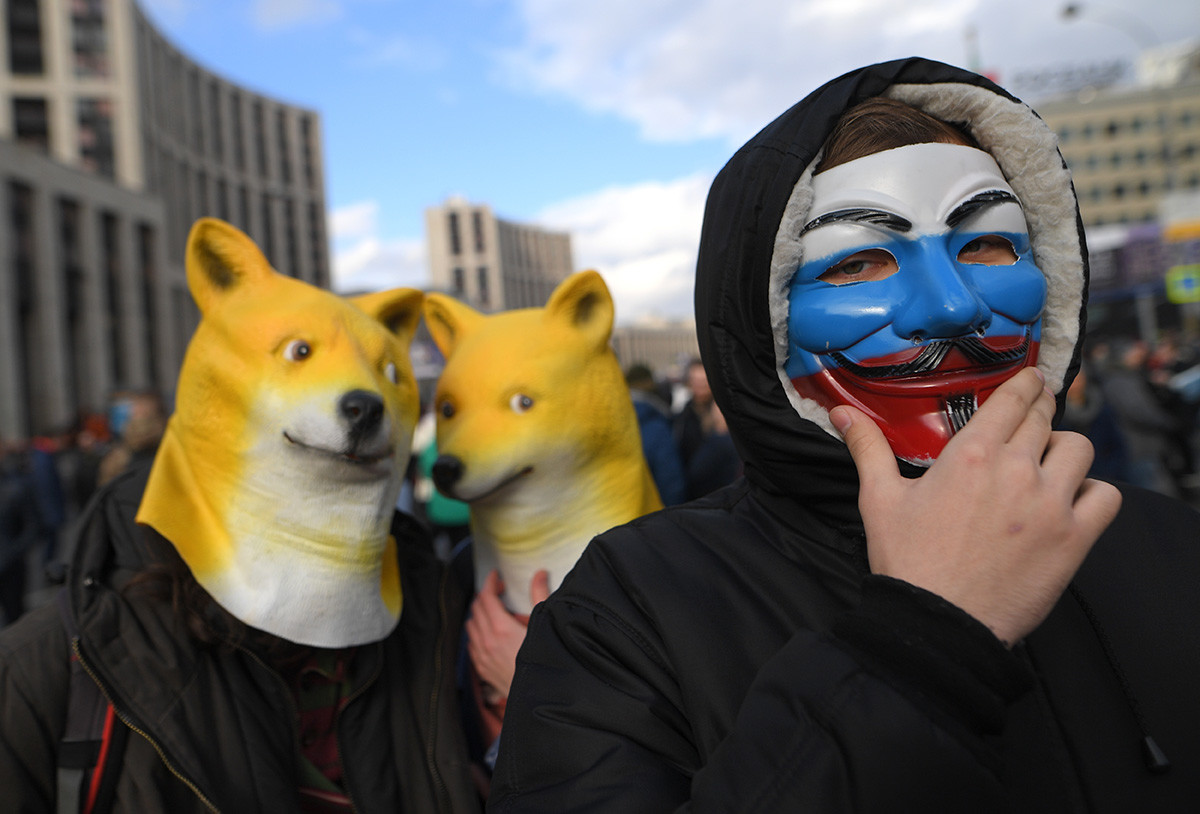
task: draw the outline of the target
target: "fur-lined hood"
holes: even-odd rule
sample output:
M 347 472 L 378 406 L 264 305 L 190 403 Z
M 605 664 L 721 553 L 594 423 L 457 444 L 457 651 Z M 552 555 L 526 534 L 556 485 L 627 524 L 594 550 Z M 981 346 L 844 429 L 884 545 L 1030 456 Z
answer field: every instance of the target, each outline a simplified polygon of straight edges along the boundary
M 709 193 L 697 267 L 696 312 L 702 354 L 715 398 L 725 415 L 750 479 L 760 488 L 782 497 L 797 498 L 834 524 L 857 526 L 857 477 L 854 465 L 822 406 L 797 394 L 783 368 L 787 352 L 788 284 L 802 260 L 799 236 L 812 200 L 812 174 L 827 136 L 843 111 L 868 98 L 887 95 L 961 127 L 991 153 L 1023 205 L 1036 263 L 1046 276 L 1048 292 L 1038 364 L 1060 401 L 1078 366 L 1086 303 L 1087 253 L 1073 188 L 1053 132 L 1030 108 L 982 76 L 933 61 L 911 58 L 867 67 L 835 79 L 789 109 L 743 146 L 719 173 Z

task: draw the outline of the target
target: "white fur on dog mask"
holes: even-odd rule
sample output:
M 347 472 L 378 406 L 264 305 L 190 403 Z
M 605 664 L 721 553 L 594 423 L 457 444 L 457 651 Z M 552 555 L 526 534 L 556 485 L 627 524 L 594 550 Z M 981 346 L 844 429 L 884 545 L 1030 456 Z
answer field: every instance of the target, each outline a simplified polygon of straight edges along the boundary
M 137 518 L 171 541 L 197 580 L 222 607 L 247 624 L 293 642 L 320 647 L 345 647 L 381 640 L 395 628 L 402 601 L 395 546 L 389 530 L 419 408 L 407 350 L 420 313 L 422 294 L 406 288 L 347 300 L 274 272 L 252 241 L 229 224 L 206 218 L 194 226 L 187 247 L 187 281 L 203 315 L 180 370 L 176 409 L 162 441 Z

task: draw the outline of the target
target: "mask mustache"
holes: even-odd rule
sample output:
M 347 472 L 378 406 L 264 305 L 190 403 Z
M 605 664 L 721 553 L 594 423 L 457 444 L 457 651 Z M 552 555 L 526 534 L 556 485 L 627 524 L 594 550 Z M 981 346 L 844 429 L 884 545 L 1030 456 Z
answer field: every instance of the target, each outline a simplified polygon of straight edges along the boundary
M 972 361 L 981 366 L 988 366 L 1006 364 L 1021 360 L 1027 355 L 1030 347 L 1030 333 L 1027 327 L 1020 345 L 1011 349 L 998 351 L 988 347 L 979 337 L 973 336 L 937 340 L 924 346 L 916 357 L 902 364 L 875 366 L 863 366 L 851 361 L 840 352 L 832 352 L 828 355 L 841 367 L 862 379 L 886 379 L 925 375 L 935 372 L 952 349 L 958 349 Z

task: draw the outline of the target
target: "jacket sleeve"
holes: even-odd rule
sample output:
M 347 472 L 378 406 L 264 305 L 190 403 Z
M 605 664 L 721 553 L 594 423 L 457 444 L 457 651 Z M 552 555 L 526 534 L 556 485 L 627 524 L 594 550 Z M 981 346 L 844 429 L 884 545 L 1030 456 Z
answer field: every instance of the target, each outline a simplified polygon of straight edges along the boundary
M 16 813 L 52 811 L 54 804 L 58 745 L 64 725 L 70 657 L 69 645 L 55 605 L 51 604 L 27 614 L 0 634 L 0 787 L 3 791 L 3 810 Z
M 861 605 L 841 618 L 828 634 L 800 630 L 760 668 L 724 740 L 711 746 L 694 742 L 682 684 L 664 657 L 655 626 L 625 602 L 615 579 L 601 593 L 604 603 L 573 594 L 555 595 L 534 612 L 510 698 L 489 810 L 500 812 L 665 811 L 988 811 L 1000 808 L 1001 795 L 989 738 L 1001 728 L 1007 703 L 1025 691 L 1031 679 L 1025 667 L 975 620 L 931 594 L 896 580 L 869 576 Z M 587 575 L 604 580 L 606 575 L 592 567 Z M 676 631 L 674 635 L 704 635 L 704 631 Z

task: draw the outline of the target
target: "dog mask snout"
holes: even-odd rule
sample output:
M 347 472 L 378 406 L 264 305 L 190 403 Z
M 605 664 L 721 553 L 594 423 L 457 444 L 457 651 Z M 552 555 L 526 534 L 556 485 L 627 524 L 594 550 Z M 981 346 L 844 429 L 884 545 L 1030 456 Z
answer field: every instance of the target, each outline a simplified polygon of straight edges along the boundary
M 440 455 L 435 462 L 431 471 L 432 478 L 436 487 L 444 494 L 448 494 L 452 488 L 462 477 L 464 473 L 463 463 L 457 457 L 449 455 Z
M 341 415 L 348 423 L 351 435 L 356 439 L 365 437 L 377 430 L 381 423 L 384 410 L 384 404 L 382 399 L 379 395 L 363 390 L 354 390 L 343 395 L 339 402 L 339 410 Z

